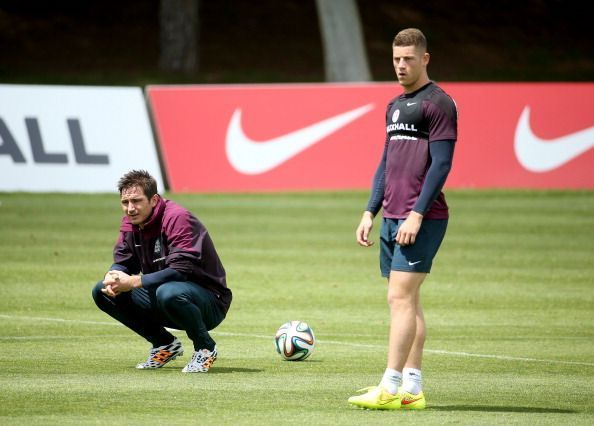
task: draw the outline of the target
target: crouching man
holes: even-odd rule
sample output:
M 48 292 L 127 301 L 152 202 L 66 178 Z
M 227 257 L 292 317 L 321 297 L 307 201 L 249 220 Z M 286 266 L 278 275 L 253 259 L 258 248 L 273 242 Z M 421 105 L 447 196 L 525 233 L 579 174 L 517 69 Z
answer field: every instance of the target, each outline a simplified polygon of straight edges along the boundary
M 193 355 L 182 371 L 186 373 L 207 372 L 217 357 L 217 346 L 208 331 L 218 326 L 224 319 L 230 306 L 232 294 L 226 283 L 226 274 L 208 232 L 202 223 L 186 209 L 177 204 L 158 195 L 156 181 L 147 171 L 133 170 L 124 175 L 118 182 L 121 206 L 125 215 L 122 220 L 118 238 L 113 252 L 114 262 L 102 280 L 92 290 L 93 299 L 100 309 L 151 343 L 152 347 L 147 360 L 135 366 L 140 369 L 158 369 L 183 354 L 182 344 L 167 328 L 185 330 L 194 347 Z

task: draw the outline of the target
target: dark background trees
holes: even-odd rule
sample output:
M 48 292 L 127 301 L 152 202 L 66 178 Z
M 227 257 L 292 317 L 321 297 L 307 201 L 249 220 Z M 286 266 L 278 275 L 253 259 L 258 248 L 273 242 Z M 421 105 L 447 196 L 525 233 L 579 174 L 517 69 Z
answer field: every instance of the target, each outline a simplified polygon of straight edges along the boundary
M 159 22 L 160 0 L 53 0 L 0 0 L 0 83 L 97 84 L 200 83 L 306 82 L 325 80 L 324 53 L 315 0 L 201 0 L 194 39 L 196 56 L 186 58 L 195 65 L 189 70 L 166 70 L 161 56 Z M 429 49 L 432 54 L 431 77 L 439 81 L 594 81 L 593 40 L 589 15 L 579 1 L 539 0 L 512 1 L 498 0 L 487 2 L 472 1 L 358 0 L 357 4 L 372 78 L 376 81 L 393 81 L 391 62 L 391 41 L 397 30 L 412 26 L 421 28 L 429 38 Z M 166 0 L 175 3 L 191 6 L 194 0 Z

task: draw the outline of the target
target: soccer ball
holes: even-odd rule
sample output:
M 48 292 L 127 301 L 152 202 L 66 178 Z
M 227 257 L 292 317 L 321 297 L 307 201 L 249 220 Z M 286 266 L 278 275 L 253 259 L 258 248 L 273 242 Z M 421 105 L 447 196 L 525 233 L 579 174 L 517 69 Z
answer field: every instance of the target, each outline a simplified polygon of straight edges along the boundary
M 313 331 L 306 322 L 298 321 L 291 321 L 282 325 L 277 331 L 275 337 L 275 345 L 276 351 L 280 354 L 283 359 L 291 361 L 298 361 L 303 360 L 309 357 L 313 351 L 315 344 L 315 337 Z

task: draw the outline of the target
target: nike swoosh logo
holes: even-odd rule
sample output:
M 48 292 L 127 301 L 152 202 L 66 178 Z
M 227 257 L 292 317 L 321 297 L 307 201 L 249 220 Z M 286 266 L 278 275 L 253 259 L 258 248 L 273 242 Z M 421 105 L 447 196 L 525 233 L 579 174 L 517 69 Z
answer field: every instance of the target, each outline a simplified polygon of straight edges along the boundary
M 420 400 L 421 398 L 419 397 L 415 399 L 403 399 L 401 400 L 401 404 L 406 405 L 413 403 Z
M 594 126 L 565 136 L 547 140 L 540 138 L 534 134 L 530 126 L 530 107 L 526 106 L 521 114 L 515 131 L 514 148 L 516 156 L 521 165 L 528 170 L 534 172 L 545 172 L 553 170 L 561 166 L 594 147 Z
M 245 135 L 241 124 L 242 112 L 239 108 L 234 111 L 229 123 L 226 136 L 226 153 L 230 163 L 238 172 L 250 175 L 262 174 L 276 168 L 296 155 L 370 111 L 374 108 L 373 104 L 368 104 L 363 106 L 329 118 L 308 126 L 265 141 L 255 141 Z
M 411 266 L 415 265 L 421 262 L 421 260 L 414 262 L 412 262 L 408 261 L 408 265 Z
M 414 103 L 408 103 L 405 105 L 409 106 L 412 106 L 416 104 L 416 102 L 412 102 Z

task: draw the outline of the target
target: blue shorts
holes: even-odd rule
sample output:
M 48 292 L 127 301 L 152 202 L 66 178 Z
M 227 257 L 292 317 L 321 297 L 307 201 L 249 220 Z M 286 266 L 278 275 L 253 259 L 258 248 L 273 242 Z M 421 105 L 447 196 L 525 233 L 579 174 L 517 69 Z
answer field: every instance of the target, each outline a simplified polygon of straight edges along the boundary
M 398 271 L 430 273 L 433 260 L 443 240 L 447 227 L 448 219 L 424 219 L 414 244 L 402 247 L 395 242 L 396 233 L 399 227 L 404 221 L 404 219 L 397 219 L 383 218 L 380 234 L 380 268 L 383 277 L 389 277 L 391 270 Z

